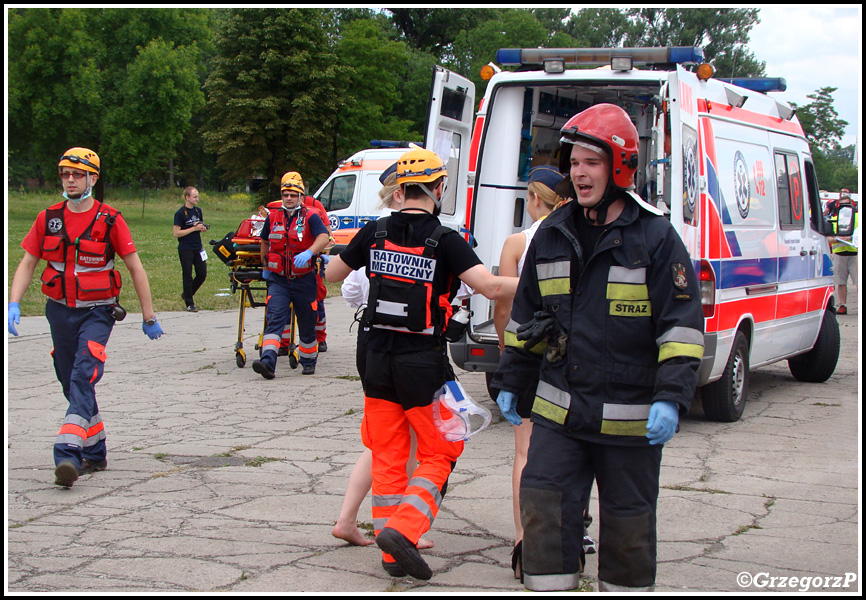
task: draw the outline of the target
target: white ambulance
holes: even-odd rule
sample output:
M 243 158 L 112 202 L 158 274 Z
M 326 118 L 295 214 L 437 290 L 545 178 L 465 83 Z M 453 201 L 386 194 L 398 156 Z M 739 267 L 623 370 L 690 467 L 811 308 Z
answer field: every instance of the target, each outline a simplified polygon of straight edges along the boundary
M 378 209 L 380 201 L 379 192 L 382 186 L 379 180 L 380 175 L 408 150 L 411 142 L 374 140 L 370 148 L 359 151 L 339 163 L 337 168 L 320 187 L 314 195 L 323 205 L 328 214 L 335 245 L 329 253 L 337 254 L 347 245 L 357 231 L 368 222 L 390 213 L 388 209 Z M 459 230 L 463 224 L 464 212 L 456 213 L 457 202 L 452 188 L 449 196 L 445 199 L 441 221 L 446 225 Z
M 456 203 L 448 209 L 464 218 L 461 228 L 486 266 L 496 273 L 505 238 L 531 225 L 524 205 L 529 168 L 542 164 L 559 165 L 560 128 L 572 116 L 596 103 L 616 103 L 628 112 L 640 133 L 640 161 L 635 191 L 668 214 L 688 249 L 700 280 L 705 320 L 705 353 L 700 371 L 701 400 L 708 419 L 734 422 L 741 417 L 747 399 L 750 369 L 785 359 L 797 380 L 823 382 L 833 374 L 841 345 L 835 313 L 831 261 L 813 160 L 801 127 L 790 106 L 767 95 L 767 91 L 784 90 L 784 80 L 765 78 L 727 82 L 713 78 L 710 64 L 697 68 L 703 56 L 699 48 L 643 48 L 637 49 L 506 49 L 496 53 L 500 65 L 519 65 L 517 71 L 494 73 L 475 115 L 474 83 L 447 70 L 436 68 L 425 147 L 436 150 L 448 163 L 448 190 Z M 493 323 L 493 303 L 478 294 L 468 301 L 472 315 L 465 339 L 451 345 L 452 357 L 461 368 L 493 373 L 500 355 Z

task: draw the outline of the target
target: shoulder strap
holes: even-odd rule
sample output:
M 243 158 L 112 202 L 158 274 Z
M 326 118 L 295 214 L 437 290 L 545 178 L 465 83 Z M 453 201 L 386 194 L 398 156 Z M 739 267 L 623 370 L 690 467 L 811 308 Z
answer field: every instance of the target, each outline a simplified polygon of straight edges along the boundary
M 425 244 L 425 256 L 431 256 L 435 253 L 437 246 L 438 248 L 440 238 L 447 232 L 451 231 L 451 229 L 440 224 L 436 228 L 431 235 L 431 236 L 426 239 Z

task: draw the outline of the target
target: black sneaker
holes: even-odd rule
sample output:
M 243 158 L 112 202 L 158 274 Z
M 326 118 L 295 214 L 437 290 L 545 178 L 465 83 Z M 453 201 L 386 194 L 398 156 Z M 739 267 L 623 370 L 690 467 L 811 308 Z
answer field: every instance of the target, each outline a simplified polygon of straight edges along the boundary
M 93 461 L 89 459 L 85 458 L 82 461 L 82 467 L 80 471 L 79 470 L 79 475 L 87 474 L 92 472 L 103 471 L 107 468 L 107 460 L 103 459 L 102 461 Z
M 63 461 L 55 467 L 55 485 L 63 486 L 68 488 L 72 487 L 74 482 L 78 479 L 79 473 L 72 461 Z
M 328 347 L 326 341 L 322 341 L 318 343 L 318 352 L 320 353 L 327 352 Z
M 315 374 L 316 366 L 313 364 L 304 364 L 302 369 L 302 374 L 305 375 L 310 375 Z
M 260 374 L 266 379 L 274 379 L 275 375 L 274 370 L 261 360 L 253 360 L 252 367 L 255 372 Z
M 198 312 L 198 311 L 197 307 L 193 304 L 189 305 L 188 305 L 186 309 L 189 312 Z
M 394 528 L 385 527 L 376 538 L 376 543 L 384 552 L 393 556 L 399 566 L 405 570 L 407 574 L 417 579 L 428 580 L 432 577 L 432 571 L 420 554 L 415 544 Z
M 399 578 L 406 577 L 407 575 L 406 571 L 401 568 L 396 562 L 387 562 L 382 558 L 382 565 L 384 569 L 390 576 Z
M 583 545 L 584 553 L 588 555 L 591 554 L 595 554 L 597 550 L 596 544 L 592 538 L 588 536 L 584 536 L 583 541 Z

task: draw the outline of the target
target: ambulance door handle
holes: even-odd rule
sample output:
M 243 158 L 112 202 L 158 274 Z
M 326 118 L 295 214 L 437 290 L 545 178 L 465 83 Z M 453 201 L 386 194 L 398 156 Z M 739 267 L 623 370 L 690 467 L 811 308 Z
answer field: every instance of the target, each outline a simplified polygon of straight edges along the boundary
M 804 249 L 803 248 L 800 252 L 800 255 L 803 256 L 807 256 L 808 252 Z
M 813 249 L 809 251 L 809 254 L 814 256 L 815 255 L 819 254 L 818 253 L 817 249 L 814 249 L 813 247 Z

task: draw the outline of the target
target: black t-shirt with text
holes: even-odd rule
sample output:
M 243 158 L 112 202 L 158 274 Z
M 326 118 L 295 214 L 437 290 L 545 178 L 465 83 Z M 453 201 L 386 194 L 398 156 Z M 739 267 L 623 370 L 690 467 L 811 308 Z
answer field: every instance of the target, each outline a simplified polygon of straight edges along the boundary
M 449 290 L 449 300 L 453 298 L 460 284 L 457 276 L 482 262 L 460 234 L 452 230 L 441 236 L 436 252 L 437 263 L 433 279 L 433 287 L 437 294 Z M 387 239 L 401 246 L 410 247 L 421 247 L 440 224 L 437 218 L 428 213 L 394 212 L 390 216 L 387 228 L 388 234 Z M 434 336 L 373 328 L 370 332 L 367 346 L 371 349 L 382 352 L 407 352 L 424 350 L 440 345 L 440 340 Z M 372 220 L 362 228 L 339 255 L 345 264 L 354 270 L 365 267 L 369 278 L 370 266 L 370 249 L 375 244 L 376 222 Z M 449 277 L 453 278 L 449 289 Z

